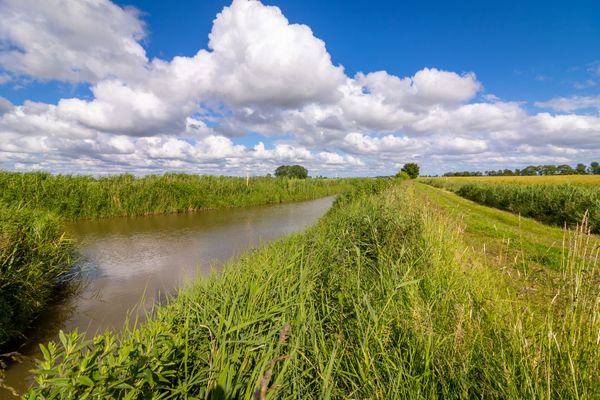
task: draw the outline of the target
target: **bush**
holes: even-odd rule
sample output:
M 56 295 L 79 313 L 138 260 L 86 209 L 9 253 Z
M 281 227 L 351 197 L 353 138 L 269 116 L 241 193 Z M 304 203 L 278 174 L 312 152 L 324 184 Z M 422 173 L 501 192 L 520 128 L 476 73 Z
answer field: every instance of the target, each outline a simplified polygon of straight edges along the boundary
M 404 171 L 400 171 L 394 176 L 397 178 L 401 180 L 407 180 L 412 178 L 408 175 L 408 173 Z

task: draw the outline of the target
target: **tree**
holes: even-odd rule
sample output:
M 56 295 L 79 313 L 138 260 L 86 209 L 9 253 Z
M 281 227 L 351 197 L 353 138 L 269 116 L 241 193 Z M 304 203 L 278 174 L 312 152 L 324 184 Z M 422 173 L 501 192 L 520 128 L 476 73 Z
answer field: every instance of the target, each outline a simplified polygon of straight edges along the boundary
M 278 167 L 275 171 L 275 177 L 285 177 L 290 178 L 305 179 L 308 177 L 308 173 L 307 169 L 302 166 L 298 165 L 293 165 L 291 166 L 287 165 L 283 165 Z
M 563 175 L 572 175 L 576 172 L 575 171 L 571 166 L 564 164 L 563 165 L 559 165 L 557 166 L 558 174 Z
M 528 166 L 521 171 L 521 174 L 525 176 L 533 176 L 538 174 L 539 168 L 535 166 Z
M 577 174 L 587 174 L 587 169 L 584 163 L 578 163 L 575 170 Z
M 406 172 L 411 178 L 412 179 L 416 179 L 419 175 L 420 168 L 419 168 L 418 164 L 414 163 L 407 163 L 402 167 L 401 172 Z
M 590 172 L 591 174 L 600 175 L 600 164 L 597 162 L 592 162 L 590 165 Z

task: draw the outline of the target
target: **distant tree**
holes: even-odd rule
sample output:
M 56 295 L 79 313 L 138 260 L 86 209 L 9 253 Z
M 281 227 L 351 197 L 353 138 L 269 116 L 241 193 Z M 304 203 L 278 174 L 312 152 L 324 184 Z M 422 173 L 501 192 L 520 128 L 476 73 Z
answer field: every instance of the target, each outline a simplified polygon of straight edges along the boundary
M 524 176 L 533 176 L 538 174 L 539 168 L 540 167 L 532 166 L 528 166 L 521 171 L 521 174 Z
M 298 165 L 293 165 L 291 166 L 287 165 L 283 165 L 278 167 L 275 171 L 275 177 L 284 177 L 300 179 L 305 179 L 308 177 L 308 173 L 307 169 L 302 166 Z
M 576 173 L 579 174 L 587 174 L 587 167 L 582 163 L 578 163 L 575 169 Z
M 558 174 L 563 175 L 571 175 L 575 174 L 575 171 L 571 166 L 564 164 L 557 166 Z
M 401 172 L 406 172 L 411 178 L 412 179 L 416 179 L 419 175 L 420 167 L 415 163 L 407 163 L 402 167 Z
M 590 165 L 590 172 L 591 174 L 600 175 L 600 164 L 597 162 L 592 162 Z

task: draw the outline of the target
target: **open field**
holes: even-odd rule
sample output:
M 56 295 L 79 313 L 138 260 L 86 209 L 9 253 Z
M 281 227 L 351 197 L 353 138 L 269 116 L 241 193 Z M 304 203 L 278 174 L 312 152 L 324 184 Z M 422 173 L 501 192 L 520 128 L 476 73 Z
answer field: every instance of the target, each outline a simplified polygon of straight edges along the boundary
M 439 188 L 443 188 L 454 192 L 461 196 L 479 203 L 536 219 L 546 223 L 561 226 L 566 225 L 573 226 L 582 221 L 583 217 L 587 215 L 590 230 L 594 233 L 600 233 L 600 185 L 590 183 L 597 180 L 596 176 L 587 176 L 588 178 L 579 180 L 575 176 L 566 181 L 560 177 L 479 177 L 457 178 L 424 178 L 419 181 Z
M 45 346 L 45 358 L 36 374 L 36 385 L 25 398 L 144 398 L 152 396 L 167 398 L 430 398 L 597 398 L 600 392 L 597 382 L 600 363 L 597 339 L 600 326 L 598 239 L 581 231 L 567 233 L 508 213 L 477 205 L 453 194 L 419 184 L 392 185 L 389 180 L 341 197 L 320 223 L 303 234 L 294 235 L 250 254 L 227 266 L 224 272 L 185 289 L 168 306 L 158 307 L 147 325 L 127 330 L 120 337 L 105 333 L 86 343 L 75 333 L 61 335 L 61 343 Z
M 360 184 L 361 179 L 282 179 L 263 177 L 253 177 L 247 182 L 245 178 L 233 177 L 178 174 L 153 175 L 140 178 L 125 174 L 98 178 L 87 176 L 53 175 L 46 173 L 24 173 L 0 172 L 0 201 L 10 204 L 21 204 L 31 208 L 45 209 L 65 218 L 70 219 L 141 215 L 192 211 L 201 209 L 245 206 L 307 200 L 343 192 L 356 184 Z

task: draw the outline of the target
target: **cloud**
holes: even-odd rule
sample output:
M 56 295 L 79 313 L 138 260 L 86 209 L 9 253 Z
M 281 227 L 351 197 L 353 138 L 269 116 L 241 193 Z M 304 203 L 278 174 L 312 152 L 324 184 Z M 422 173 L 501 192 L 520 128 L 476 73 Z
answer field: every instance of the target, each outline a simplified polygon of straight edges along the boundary
M 541 108 L 547 108 L 562 112 L 571 112 L 584 109 L 595 109 L 600 112 L 600 95 L 596 96 L 584 96 L 562 97 L 554 98 L 550 100 L 541 102 L 534 102 L 535 106 Z
M 53 0 L 43 2 L 5 0 L 0 5 L 0 18 L 11 23 L 0 25 L 0 65 L 10 77 L 36 81 L 55 80 L 90 84 L 91 98 L 64 98 L 53 104 L 26 101 L 18 106 L 0 97 L 0 166 L 12 169 L 43 168 L 58 172 L 110 173 L 124 171 L 143 173 L 176 170 L 219 174 L 266 173 L 283 163 L 303 163 L 313 174 L 379 175 L 393 172 L 406 161 L 422 162 L 426 173 L 491 165 L 514 168 L 533 160 L 588 161 L 600 150 L 600 117 L 573 112 L 600 108 L 598 96 L 562 97 L 534 104 L 551 112 L 530 113 L 521 103 L 503 100 L 483 90 L 483 85 L 473 72 L 460 73 L 428 67 L 402 78 L 386 71 L 362 72 L 347 77 L 343 66 L 334 64 L 324 42 L 315 36 L 307 25 L 289 23 L 279 8 L 251 0 L 235 0 L 215 17 L 207 46 L 190 57 L 179 56 L 168 60 L 148 58 L 142 44 L 147 32 L 138 10 L 120 7 L 106 0 L 70 2 Z M 249 132 L 264 137 L 261 142 L 243 145 L 234 143 Z
M 12 111 L 13 107 L 12 103 L 7 99 L 1 96 L 0 97 L 0 116 L 10 111 Z
M 277 107 L 294 107 L 310 102 L 326 102 L 335 101 L 338 96 L 336 88 L 346 80 L 341 66 L 334 66 L 322 40 L 315 37 L 308 25 L 290 24 L 278 7 L 266 6 L 256 1 L 235 0 L 231 6 L 224 9 L 215 20 L 209 38 L 209 47 L 212 51 L 211 60 L 219 76 L 219 80 L 212 89 L 219 94 L 229 103 L 237 106 L 255 104 Z
M 137 10 L 130 8 L 121 8 L 107 0 L 86 1 L 50 0 L 41 2 L 34 0 L 5 0 L 0 3 L 0 15 L 2 19 L 0 26 L 0 66 L 14 74 L 23 75 L 40 80 L 58 79 L 73 82 L 95 82 L 108 77 L 133 77 L 143 69 L 147 61 L 145 50 L 139 43 L 146 35 L 144 24 L 139 18 Z
M 586 80 L 581 82 L 574 82 L 573 85 L 574 88 L 582 90 L 582 89 L 586 89 L 591 88 L 597 86 L 597 82 L 591 79 Z

